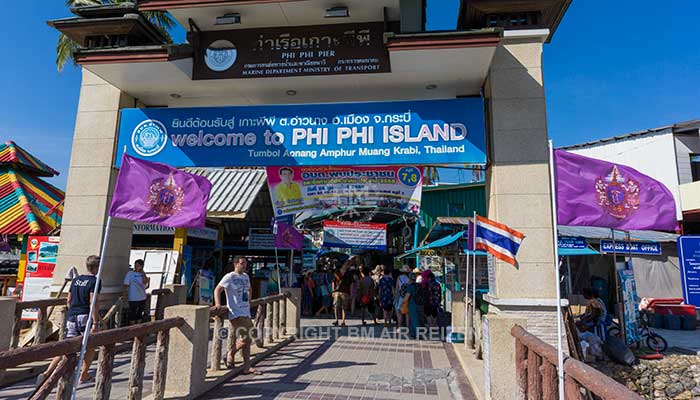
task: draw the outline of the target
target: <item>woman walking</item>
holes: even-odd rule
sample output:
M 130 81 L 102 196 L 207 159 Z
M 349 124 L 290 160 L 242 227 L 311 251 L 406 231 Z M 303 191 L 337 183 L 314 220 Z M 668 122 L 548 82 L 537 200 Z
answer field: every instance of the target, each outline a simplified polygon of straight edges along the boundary
M 315 291 L 314 289 L 315 285 L 313 278 L 313 270 L 307 270 L 304 275 L 302 289 L 303 293 L 302 298 L 302 312 L 304 316 L 309 316 L 313 314 L 313 302 Z
M 396 280 L 396 285 L 394 289 L 394 298 L 396 299 L 395 306 L 394 304 L 397 320 L 397 332 L 400 332 L 401 328 L 404 326 L 404 322 L 406 319 L 405 307 L 402 307 L 404 302 L 405 292 L 406 287 L 409 283 L 408 274 L 410 271 L 410 266 L 404 265 L 401 269 L 399 275 Z
M 316 316 L 318 318 L 322 316 L 330 315 L 330 308 L 332 303 L 330 287 L 330 277 L 320 264 L 313 276 L 315 296 L 319 306 Z
M 385 327 L 388 327 L 391 321 L 394 308 L 394 293 L 393 293 L 395 285 L 394 280 L 388 272 L 388 268 L 384 265 L 381 264 L 379 284 L 378 282 L 379 290 L 379 300 L 380 306 L 383 312 L 384 323 Z
M 417 299 L 419 295 L 419 284 L 416 283 L 416 274 L 412 272 L 408 276 L 409 282 L 406 286 L 404 298 L 403 299 L 406 304 L 407 302 L 408 314 L 408 321 L 409 335 L 414 338 L 418 338 L 418 329 L 420 325 L 420 320 L 419 305 Z

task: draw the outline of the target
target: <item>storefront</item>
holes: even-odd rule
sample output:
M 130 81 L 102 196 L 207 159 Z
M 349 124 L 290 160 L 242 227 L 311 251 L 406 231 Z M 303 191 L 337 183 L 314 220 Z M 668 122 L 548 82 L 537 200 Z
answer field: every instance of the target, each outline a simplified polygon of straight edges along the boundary
M 508 326 L 524 322 L 522 308 L 533 322 L 533 334 L 555 342 L 555 285 L 550 201 L 545 102 L 541 60 L 544 43 L 550 40 L 567 7 L 567 1 L 534 1 L 524 14 L 517 2 L 463 1 L 454 32 L 430 32 L 425 30 L 425 2 L 385 0 L 370 3 L 353 1 L 329 10 L 321 1 L 248 1 L 244 2 L 140 0 L 135 10 L 123 5 L 77 9 L 75 18 L 51 21 L 51 25 L 82 45 L 73 58 L 84 68 L 57 271 L 83 263 L 86 256 L 99 251 L 108 201 L 123 149 L 133 156 L 185 168 L 264 167 L 397 166 L 407 185 L 416 184 L 414 170 L 425 165 L 487 164 L 487 215 L 527 234 L 515 269 L 497 261 L 492 267 L 489 291 L 490 315 L 486 317 L 490 347 L 487 385 L 494 398 L 508 398 L 513 383 L 488 379 L 495 375 L 509 376 L 512 366 L 497 362 L 513 348 Z M 397 254 L 404 252 L 415 236 L 402 234 L 414 228 L 417 218 L 397 213 L 391 204 L 367 220 L 334 211 L 331 217 L 387 225 L 384 246 Z M 105 292 L 118 291 L 133 241 L 131 224 L 120 221 L 114 225 L 106 255 Z M 140 12 L 166 10 L 188 31 L 188 43 L 168 44 Z M 243 241 L 240 223 L 224 223 L 224 251 L 227 245 L 226 236 L 236 232 Z M 270 227 L 270 218 L 244 229 Z M 89 212 L 83 205 L 91 198 Z

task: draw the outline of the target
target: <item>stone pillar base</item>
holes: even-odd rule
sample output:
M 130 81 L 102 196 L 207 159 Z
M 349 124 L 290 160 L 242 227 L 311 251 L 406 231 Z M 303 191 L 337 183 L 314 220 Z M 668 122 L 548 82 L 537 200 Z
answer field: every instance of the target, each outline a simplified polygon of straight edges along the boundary
M 483 354 L 485 373 L 485 386 L 484 391 L 486 398 L 496 400 L 517 398 L 517 389 L 515 359 L 515 342 L 510 333 L 513 326 L 517 324 L 527 329 L 527 319 L 509 315 L 489 314 L 484 317 L 483 328 Z

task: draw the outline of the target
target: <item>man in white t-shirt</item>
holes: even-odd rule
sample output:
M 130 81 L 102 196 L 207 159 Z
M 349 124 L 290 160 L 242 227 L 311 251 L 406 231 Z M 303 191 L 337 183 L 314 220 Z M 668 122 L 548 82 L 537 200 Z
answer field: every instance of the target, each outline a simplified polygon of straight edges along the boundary
M 128 271 L 124 279 L 124 297 L 128 300 L 129 306 L 129 324 L 132 325 L 138 322 L 143 322 L 146 309 L 146 301 L 147 297 L 146 290 L 149 286 L 150 280 L 143 271 L 144 263 L 143 259 L 139 259 L 134 262 L 134 269 Z
M 251 289 L 250 280 L 246 272 L 247 268 L 247 262 L 245 258 L 241 256 L 236 256 L 233 261 L 234 265 L 234 271 L 225 275 L 216 287 L 214 293 L 215 306 L 221 306 L 221 291 L 225 291 L 229 313 L 229 318 L 233 331 L 234 339 L 241 339 L 236 341 L 235 348 L 230 350 L 226 358 L 226 363 L 227 367 L 232 368 L 235 353 L 241 349 L 244 361 L 243 374 L 260 374 L 260 372 L 251 367 L 250 358 L 253 325 L 251 318 L 250 307 Z

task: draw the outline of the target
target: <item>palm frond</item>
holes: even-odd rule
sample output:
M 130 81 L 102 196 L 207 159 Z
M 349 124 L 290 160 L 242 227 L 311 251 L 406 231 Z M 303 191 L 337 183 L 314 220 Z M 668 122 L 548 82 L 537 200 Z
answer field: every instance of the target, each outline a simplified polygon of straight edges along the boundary
M 58 37 L 56 49 L 56 63 L 58 71 L 62 71 L 64 67 L 67 62 L 72 56 L 73 51 L 77 49 L 79 45 L 68 37 L 61 33 Z

